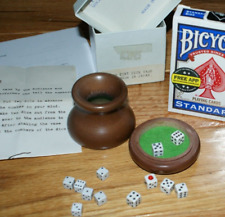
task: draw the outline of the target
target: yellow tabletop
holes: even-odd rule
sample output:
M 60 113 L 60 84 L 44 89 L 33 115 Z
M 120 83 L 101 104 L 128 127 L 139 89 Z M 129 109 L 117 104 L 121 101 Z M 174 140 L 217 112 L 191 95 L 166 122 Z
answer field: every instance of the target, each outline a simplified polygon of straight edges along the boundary
M 71 216 L 70 209 L 73 202 L 82 202 L 84 207 L 83 216 L 95 217 L 128 216 L 170 216 L 174 217 L 189 216 L 225 216 L 225 122 L 216 121 L 197 117 L 168 112 L 167 107 L 168 102 L 170 55 L 171 48 L 171 16 L 168 22 L 166 64 L 166 80 L 162 82 L 128 86 L 129 102 L 136 116 L 136 124 L 138 125 L 150 119 L 160 117 L 167 117 L 176 118 L 186 122 L 194 128 L 200 136 L 201 144 L 201 149 L 199 157 L 195 164 L 188 169 L 180 173 L 171 175 L 157 175 L 159 183 L 166 177 L 172 180 L 176 183 L 185 182 L 189 190 L 188 198 L 178 199 L 173 191 L 171 195 L 163 194 L 158 187 L 149 191 L 144 184 L 144 176 L 148 173 L 136 165 L 131 159 L 128 148 L 128 141 L 116 148 L 102 151 L 90 150 L 83 148 L 83 153 L 55 156 L 19 159 L 0 161 L 0 217 L 30 216 L 35 217 L 47 216 Z M 79 25 L 81 21 L 74 16 L 73 7 L 74 0 L 31 0 L 27 1 L 21 0 L 14 1 L 10 0 L 0 0 L 0 42 L 72 27 Z M 72 176 L 76 178 L 85 180 L 90 187 L 97 191 L 101 190 L 105 192 L 108 198 L 108 202 L 102 206 L 98 206 L 94 201 L 83 201 L 80 194 L 63 188 L 62 183 L 65 176 Z M 225 12 L 225 0 L 183 0 L 182 4 L 201 9 Z M 142 202 L 138 207 L 132 208 L 126 204 L 126 197 L 133 189 L 142 195 Z M 106 167 L 110 173 L 109 179 L 101 182 L 96 176 L 96 170 L 102 166 Z

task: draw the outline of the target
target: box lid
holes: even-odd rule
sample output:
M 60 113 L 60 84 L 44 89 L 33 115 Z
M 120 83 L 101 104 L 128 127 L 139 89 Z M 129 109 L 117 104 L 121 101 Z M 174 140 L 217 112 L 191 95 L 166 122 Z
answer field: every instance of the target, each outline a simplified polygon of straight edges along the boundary
M 75 15 L 79 18 L 87 23 L 96 29 L 101 32 L 112 32 L 134 30 L 148 28 L 155 28 L 182 0 L 121 0 L 77 0 L 74 6 Z

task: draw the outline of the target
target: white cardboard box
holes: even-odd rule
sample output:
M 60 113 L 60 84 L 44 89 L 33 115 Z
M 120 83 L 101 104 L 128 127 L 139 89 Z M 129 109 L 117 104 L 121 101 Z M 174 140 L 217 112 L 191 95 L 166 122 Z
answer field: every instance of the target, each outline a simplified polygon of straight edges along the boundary
M 172 44 L 170 82 L 169 99 L 168 110 L 174 112 L 218 120 L 225 121 L 225 14 L 213 12 L 197 9 L 193 9 L 189 7 L 180 5 L 177 9 L 173 21 L 173 29 Z
M 123 79 L 127 85 L 144 83 L 160 81 L 164 80 L 165 70 L 166 40 L 166 25 L 163 20 L 168 14 L 181 0 L 124 0 L 123 1 L 119 0 L 78 0 L 74 5 L 75 15 L 86 22 L 90 25 L 90 38 L 93 55 L 97 66 L 97 71 L 112 73 L 117 75 Z
M 103 72 L 107 72 L 115 74 L 123 79 L 127 85 L 144 83 L 160 81 L 164 80 L 165 71 L 166 35 L 166 26 L 163 21 L 160 26 L 156 28 L 152 29 L 148 29 L 133 31 L 127 31 L 111 33 L 97 33 L 95 29 L 91 27 L 90 30 L 90 35 L 92 52 L 95 59 L 96 64 L 98 71 Z
M 75 15 L 79 18 L 83 20 L 91 26 L 99 31 L 103 33 L 108 32 L 116 32 L 133 30 L 151 28 L 156 28 L 164 19 L 182 0 L 117 0 L 77 0 L 74 6 Z

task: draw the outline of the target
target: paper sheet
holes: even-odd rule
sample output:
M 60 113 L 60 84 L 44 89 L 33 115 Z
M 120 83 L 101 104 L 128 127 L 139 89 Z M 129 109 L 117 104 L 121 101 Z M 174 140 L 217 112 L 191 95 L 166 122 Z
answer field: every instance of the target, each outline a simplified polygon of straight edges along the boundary
M 74 28 L 70 28 L 63 30 L 42 34 L 35 36 L 19 39 L 3 42 L 0 43 L 0 65 L 7 66 L 15 66 L 26 67 L 37 66 L 60 65 L 71 65 L 76 67 L 77 79 L 81 77 L 86 74 L 96 72 L 96 67 L 93 60 L 91 53 L 90 47 L 86 39 L 81 35 L 78 27 Z
M 35 67 L 26 69 L 17 67 L 5 67 L 1 66 L 0 69 L 0 141 L 0 159 L 6 159 L 18 157 L 30 157 L 63 154 L 81 152 L 81 146 L 75 143 L 70 136 L 67 130 L 67 118 L 69 113 L 73 106 L 73 100 L 71 96 L 71 88 L 76 78 L 75 73 L 75 68 L 71 66 L 57 66 Z
M 82 148 L 71 139 L 66 129 L 66 120 L 69 112 L 73 105 L 71 94 L 71 89 L 75 80 L 87 74 L 95 72 L 96 68 L 91 53 L 90 47 L 86 39 L 80 33 L 79 27 L 56 31 L 35 36 L 2 42 L 0 44 L 0 66 L 17 66 L 21 67 L 44 66 L 59 66 L 55 67 L 30 68 L 25 70 L 20 68 L 1 68 L 0 79 L 0 119 L 0 159 L 54 155 L 80 152 Z M 73 70 L 70 66 L 76 67 L 76 78 Z

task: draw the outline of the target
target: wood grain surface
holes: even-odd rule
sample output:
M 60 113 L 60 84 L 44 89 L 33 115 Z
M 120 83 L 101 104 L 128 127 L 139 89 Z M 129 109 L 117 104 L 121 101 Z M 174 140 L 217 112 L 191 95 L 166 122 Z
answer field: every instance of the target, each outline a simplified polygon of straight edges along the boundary
M 201 216 L 205 217 L 216 216 L 225 216 L 225 122 L 218 121 L 167 112 L 168 96 L 168 89 L 171 43 L 171 16 L 166 19 L 168 28 L 167 39 L 166 80 L 161 82 L 129 86 L 129 102 L 136 116 L 137 125 L 155 117 L 170 117 L 182 120 L 194 127 L 201 139 L 201 150 L 197 162 L 190 168 L 180 173 L 166 176 L 177 183 L 186 182 L 189 190 L 189 197 L 178 200 L 174 192 L 170 195 L 163 194 L 158 187 L 148 191 L 144 183 L 144 176 L 148 173 L 137 166 L 130 157 L 127 142 L 116 148 L 102 151 L 83 149 L 83 153 L 65 155 L 0 161 L 0 217 L 45 217 L 58 216 L 62 217 L 71 216 L 70 209 L 73 202 L 82 202 L 84 206 L 83 216 L 94 217 L 103 217 L 119 216 L 124 217 L 137 216 L 141 217 L 154 216 L 170 216 L 174 217 L 189 216 Z M 82 22 L 74 16 L 73 7 L 74 0 L 15 0 L 0 0 L 0 41 L 4 41 L 48 32 L 78 26 L 86 28 Z M 81 195 L 72 191 L 63 188 L 62 183 L 65 176 L 72 176 L 78 179 L 86 180 L 88 186 L 94 188 L 95 192 L 102 189 L 108 197 L 108 202 L 102 206 L 97 206 L 94 200 L 88 202 L 81 199 Z M 225 12 L 225 0 L 183 0 L 182 4 L 195 8 Z M 142 194 L 142 202 L 138 207 L 132 208 L 126 204 L 126 196 L 132 189 Z M 103 182 L 96 178 L 95 171 L 102 166 L 106 167 L 110 173 L 109 178 Z M 159 183 L 166 177 L 162 175 L 157 175 Z

